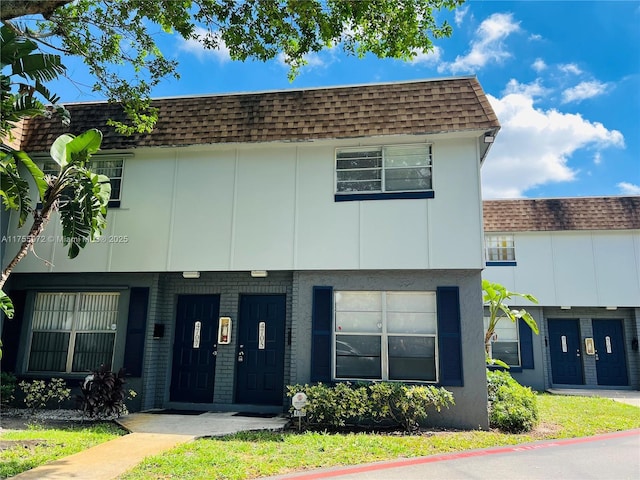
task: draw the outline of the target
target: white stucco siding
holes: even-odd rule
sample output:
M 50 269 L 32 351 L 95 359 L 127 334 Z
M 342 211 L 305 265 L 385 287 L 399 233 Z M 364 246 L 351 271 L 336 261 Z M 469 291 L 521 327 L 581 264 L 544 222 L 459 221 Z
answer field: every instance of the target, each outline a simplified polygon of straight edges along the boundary
M 231 255 L 231 234 L 233 223 L 233 210 L 227 207 L 233 204 L 235 191 L 233 180 L 236 174 L 237 163 L 235 150 L 208 152 L 193 152 L 180 155 L 176 161 L 176 173 L 175 192 L 172 196 L 172 224 L 170 242 L 168 246 L 167 270 L 200 270 L 202 264 L 206 264 L 208 270 L 225 270 L 229 268 Z
M 272 269 L 291 269 L 293 263 L 295 196 L 295 167 L 296 161 L 295 148 L 268 148 L 243 150 L 239 151 L 238 174 L 236 180 L 237 193 L 235 198 L 233 242 L 233 252 L 231 263 L 231 270 Z M 228 209 L 230 205 L 222 205 L 219 207 Z
M 334 201 L 335 147 L 363 145 L 363 141 L 313 142 L 305 144 L 270 144 L 215 147 L 143 149 L 126 158 L 120 208 L 110 208 L 104 243 L 87 247 L 76 260 L 69 261 L 60 245 L 42 245 L 42 258 L 55 260 L 55 268 L 45 270 L 36 258 L 28 258 L 20 266 L 20 271 L 84 272 L 277 270 L 396 269 L 442 269 L 457 268 L 478 269 L 482 267 L 479 177 L 479 164 L 475 139 L 449 138 L 445 135 L 437 138 L 399 137 L 367 140 L 367 145 L 433 142 L 433 184 L 436 198 L 353 201 Z
M 294 260 L 296 268 L 321 269 L 360 269 L 360 245 L 361 241 L 360 224 L 360 202 L 334 202 L 334 162 L 335 146 L 319 146 L 307 145 L 298 147 L 295 231 L 296 245 Z
M 435 198 L 427 204 L 428 210 L 429 268 L 437 269 L 458 268 L 482 268 L 482 229 L 480 179 L 480 165 L 476 153 L 476 141 L 471 139 L 457 139 L 434 143 L 434 180 Z
M 515 234 L 516 256 L 517 266 L 489 266 L 483 273 L 483 278 L 501 283 L 513 291 L 530 293 L 536 296 L 542 305 L 550 306 L 621 307 L 637 306 L 640 299 L 640 266 L 638 262 L 640 251 L 640 232 L 636 230 L 618 231 L 586 231 L 519 233 Z M 511 304 L 518 305 L 528 303 L 516 300 Z

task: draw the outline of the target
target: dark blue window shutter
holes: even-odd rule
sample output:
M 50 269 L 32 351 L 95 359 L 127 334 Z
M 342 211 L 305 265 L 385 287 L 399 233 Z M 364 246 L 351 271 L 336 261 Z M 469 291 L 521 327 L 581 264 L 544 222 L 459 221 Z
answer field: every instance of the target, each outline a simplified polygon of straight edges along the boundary
M 534 369 L 534 357 L 533 352 L 532 331 L 525 321 L 519 318 L 519 325 L 518 323 L 520 345 L 521 365 L 523 369 Z
M 311 372 L 311 382 L 331 382 L 331 339 L 333 308 L 333 288 L 326 286 L 313 286 L 312 324 Z
M 14 306 L 14 317 L 11 319 L 5 318 L 2 329 L 2 343 L 4 346 L 3 355 L 1 363 L 2 367 L 2 371 L 11 372 L 15 372 L 18 364 L 18 350 L 17 346 L 21 344 L 20 340 L 23 321 L 27 319 L 24 314 L 27 292 L 24 290 L 15 290 L 7 292 Z M 30 340 L 28 337 L 23 339 L 23 344 L 27 344 Z
M 123 366 L 128 376 L 138 377 L 142 377 L 144 345 L 146 332 L 147 313 L 149 293 L 149 288 L 143 287 L 132 287 L 130 293 L 128 319 Z
M 437 307 L 439 368 L 440 376 L 440 384 L 444 386 L 463 386 L 462 356 L 461 333 L 461 325 L 459 295 L 459 287 L 437 287 Z

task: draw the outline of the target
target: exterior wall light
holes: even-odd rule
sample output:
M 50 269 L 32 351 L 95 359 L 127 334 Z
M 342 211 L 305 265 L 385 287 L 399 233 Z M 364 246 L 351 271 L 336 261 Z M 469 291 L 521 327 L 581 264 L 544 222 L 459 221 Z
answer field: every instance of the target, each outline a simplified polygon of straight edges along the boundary
M 268 272 L 265 270 L 252 270 L 251 273 L 251 277 L 256 278 L 264 278 L 268 276 Z
M 184 271 L 182 274 L 183 278 L 188 279 L 196 279 L 200 278 L 200 272 L 198 271 Z

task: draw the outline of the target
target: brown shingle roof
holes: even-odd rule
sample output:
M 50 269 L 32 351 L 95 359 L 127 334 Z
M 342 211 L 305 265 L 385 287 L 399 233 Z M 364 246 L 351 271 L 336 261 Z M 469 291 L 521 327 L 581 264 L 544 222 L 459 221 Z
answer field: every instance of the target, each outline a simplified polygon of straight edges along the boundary
M 567 230 L 613 230 L 640 229 L 640 196 L 629 196 L 627 197 L 598 197 L 564 198 L 533 200 L 488 200 L 483 202 L 484 228 L 486 232 L 562 231 Z
M 67 129 L 58 122 L 39 118 L 29 119 L 24 134 L 22 148 L 34 152 L 48 150 L 53 141 L 62 133 L 79 133 L 90 128 L 99 128 L 104 132 L 103 149 L 124 149 L 136 147 L 248 142 L 293 141 L 403 134 L 417 134 L 472 130 L 493 130 L 499 128 L 499 122 L 476 77 L 447 79 L 344 87 L 281 91 L 273 92 L 159 99 L 152 102 L 159 110 L 159 119 L 151 134 L 126 137 L 115 133 L 106 123 L 108 118 L 123 119 L 120 106 L 103 102 L 67 105 L 72 121 Z

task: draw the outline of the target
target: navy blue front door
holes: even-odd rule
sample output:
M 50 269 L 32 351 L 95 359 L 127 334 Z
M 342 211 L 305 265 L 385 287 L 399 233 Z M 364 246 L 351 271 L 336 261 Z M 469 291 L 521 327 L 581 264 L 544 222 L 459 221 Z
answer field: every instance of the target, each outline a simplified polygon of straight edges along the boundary
M 596 366 L 597 380 L 599 385 L 604 385 L 627 386 L 628 382 L 623 333 L 622 321 L 617 319 L 609 320 L 593 319 L 593 331 L 596 354 Z
M 583 376 L 579 324 L 577 319 L 548 319 L 549 339 L 549 343 L 552 373 L 552 382 L 555 384 L 561 384 L 580 385 L 584 383 Z
M 219 302 L 219 295 L 180 295 L 178 299 L 174 339 L 172 371 L 170 391 L 170 400 L 177 402 L 202 403 L 213 403 L 215 368 L 216 339 L 218 326 Z
M 236 360 L 236 403 L 271 405 L 283 405 L 284 385 L 285 306 L 285 295 L 242 295 L 240 303 L 240 307 L 238 331 L 238 352 Z

